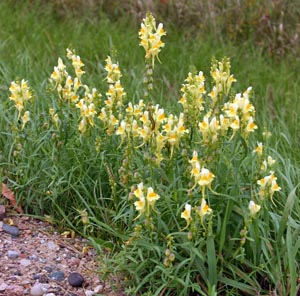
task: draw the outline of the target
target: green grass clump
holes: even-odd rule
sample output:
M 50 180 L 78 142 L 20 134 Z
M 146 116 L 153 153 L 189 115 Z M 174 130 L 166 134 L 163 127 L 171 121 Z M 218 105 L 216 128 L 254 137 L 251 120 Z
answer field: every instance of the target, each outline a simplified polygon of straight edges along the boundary
M 15 191 L 20 205 L 29 213 L 40 216 L 47 215 L 62 228 L 71 228 L 88 237 L 100 249 L 112 250 L 107 256 L 103 272 L 124 274 L 124 284 L 129 295 L 223 295 L 254 295 L 261 294 L 296 295 L 298 289 L 299 233 L 299 156 L 296 149 L 299 139 L 296 122 L 300 101 L 294 98 L 300 88 L 293 79 L 296 67 L 287 63 L 275 64 L 246 42 L 239 49 L 229 43 L 217 47 L 213 40 L 195 40 L 171 29 L 166 36 L 162 25 L 156 25 L 151 15 L 147 16 L 140 31 L 140 44 L 146 52 L 145 63 L 139 63 L 145 53 L 137 45 L 138 38 L 133 25 L 123 20 L 121 28 L 105 18 L 98 22 L 85 16 L 76 24 L 72 18 L 56 19 L 44 11 L 42 19 L 38 16 L 39 10 L 29 12 L 22 10 L 21 18 L 15 18 L 20 12 L 2 3 L 1 14 L 10 16 L 3 26 L 1 51 L 8 54 L 9 59 L 1 61 L 1 84 L 4 91 L 0 106 L 1 146 L 1 165 L 2 181 Z M 211 58 L 224 56 L 228 51 L 232 57 L 231 61 L 227 58 Z M 231 74 L 233 68 L 238 73 L 239 81 Z M 34 24 L 36 20 L 42 20 L 39 27 Z M 62 48 L 69 48 L 65 54 Z M 163 63 L 157 63 L 158 57 Z

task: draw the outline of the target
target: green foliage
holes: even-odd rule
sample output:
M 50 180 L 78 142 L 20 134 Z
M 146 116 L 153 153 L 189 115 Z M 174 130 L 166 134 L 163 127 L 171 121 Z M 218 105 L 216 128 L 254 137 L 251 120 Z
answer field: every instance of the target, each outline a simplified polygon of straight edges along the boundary
M 124 64 L 130 68 L 140 54 L 130 49 L 133 43 L 124 36 L 118 38 L 129 43 L 126 51 L 121 45 L 117 54 L 111 40 L 107 50 L 111 50 L 111 58 L 96 55 L 84 65 L 74 49 L 67 51 L 67 58 L 62 58 L 56 67 L 39 67 L 50 74 L 33 93 L 31 83 L 38 84 L 40 74 L 35 67 L 31 74 L 29 70 L 33 66 L 30 52 L 36 47 L 28 45 L 27 51 L 17 50 L 21 59 L 19 73 L 15 57 L 11 68 L 2 64 L 2 84 L 9 85 L 11 79 L 10 95 L 4 94 L 0 105 L 1 145 L 1 168 L 3 180 L 16 191 L 19 203 L 28 212 L 39 216 L 48 215 L 62 227 L 72 228 L 87 236 L 97 248 L 111 250 L 106 259 L 105 271 L 124 275 L 124 284 L 129 295 L 234 295 L 268 293 L 283 295 L 295 295 L 298 289 L 299 233 L 299 174 L 296 162 L 299 157 L 288 148 L 296 143 L 297 127 L 278 132 L 272 123 L 266 122 L 274 134 L 270 138 L 267 130 L 259 129 L 266 120 L 268 103 L 274 105 L 274 112 L 290 120 L 289 114 L 284 112 L 289 106 L 281 107 L 276 100 L 260 102 L 257 115 L 251 101 L 257 99 L 250 88 L 246 89 L 236 82 L 231 72 L 229 59 L 213 59 L 209 74 L 208 52 L 203 53 L 204 74 L 197 70 L 199 61 L 189 72 L 186 63 L 179 60 L 178 48 L 163 52 L 164 28 L 149 18 L 140 34 L 141 44 L 146 51 L 146 66 L 121 72 L 117 59 L 124 60 Z M 76 48 L 85 52 L 90 45 L 88 37 L 83 37 L 81 30 L 72 27 Z M 238 66 L 247 82 L 249 78 L 243 58 Z M 255 73 L 266 84 L 262 65 Z M 60 38 L 63 31 L 50 31 L 53 38 Z M 161 60 L 170 64 L 154 65 L 159 54 Z M 27 73 L 33 76 L 28 83 L 21 80 Z M 54 54 L 51 50 L 43 49 L 41 55 Z M 109 22 L 103 21 L 105 33 L 109 30 Z M 181 90 L 175 91 L 175 82 L 182 85 Z M 162 106 L 157 105 L 157 101 L 170 103 Z M 40 27 L 45 28 L 50 24 L 45 21 Z M 95 58 L 98 68 L 91 66 Z M 64 23 L 60 23 L 71 27 L 72 21 Z M 174 72 L 168 76 L 162 70 Z M 186 55 L 191 55 L 197 44 Z M 23 16 L 30 23 L 32 18 Z M 165 82 L 160 86 L 159 77 Z M 94 79 L 92 73 L 101 76 Z M 13 35 L 13 41 L 20 40 Z

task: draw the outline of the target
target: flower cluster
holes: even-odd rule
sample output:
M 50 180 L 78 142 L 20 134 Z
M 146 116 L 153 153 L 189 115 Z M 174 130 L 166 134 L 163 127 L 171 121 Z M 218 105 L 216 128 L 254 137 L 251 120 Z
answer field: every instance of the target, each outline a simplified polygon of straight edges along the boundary
M 67 49 L 67 58 L 72 61 L 72 65 L 74 69 L 76 77 L 75 79 L 77 78 L 80 83 L 81 81 L 81 76 L 85 73 L 82 69 L 84 66 L 83 62 L 82 62 L 80 57 L 79 56 L 75 54 L 75 52 L 69 49 Z
M 77 94 L 78 89 L 82 86 L 81 81 L 81 77 L 84 72 L 80 69 L 83 65 L 79 57 L 77 56 L 71 51 L 67 48 L 67 56 L 71 59 L 76 57 L 77 62 L 73 63 L 74 69 L 77 76 L 73 79 L 66 70 L 66 67 L 61 58 L 58 58 L 58 65 L 54 67 L 54 70 L 51 75 L 49 80 L 52 86 L 56 89 L 60 99 L 68 102 L 76 103 L 79 97 Z M 77 66 L 79 62 L 80 66 Z
M 200 162 L 198 159 L 198 154 L 196 150 L 195 152 L 194 150 L 192 160 L 191 158 L 190 162 L 192 166 L 191 175 L 194 179 L 194 183 L 193 189 L 197 185 L 201 186 L 202 192 L 204 192 L 205 187 L 211 188 L 211 184 L 214 179 L 214 174 L 204 167 L 201 167 Z
M 80 110 L 80 120 L 79 124 L 78 129 L 83 135 L 86 131 L 89 126 L 94 126 L 94 119 L 96 114 L 95 105 L 98 100 L 101 96 L 95 88 L 90 89 L 86 84 L 82 84 L 82 76 L 85 72 L 81 69 L 85 66 L 84 65 L 79 56 L 74 53 L 76 52 L 67 48 L 67 58 L 72 61 L 72 65 L 74 69 L 75 75 L 75 79 L 66 71 L 66 67 L 63 62 L 61 58 L 58 59 L 58 65 L 54 67 L 54 70 L 50 78 L 50 82 L 56 89 L 59 96 L 62 101 L 71 103 L 75 106 Z M 59 117 L 57 113 L 54 108 L 50 108 L 49 113 L 52 121 L 57 129 L 59 122 Z M 79 95 L 79 89 L 83 89 L 82 96 Z
M 24 111 L 27 102 L 32 99 L 32 94 L 30 89 L 27 83 L 28 82 L 23 79 L 22 78 L 21 82 L 15 81 L 11 82 L 10 89 L 9 87 L 10 93 L 10 100 L 14 102 L 15 106 L 18 111 L 18 118 L 22 117 L 21 118 L 22 124 L 22 129 L 23 129 L 28 121 L 30 121 L 30 112 L 28 111 Z
M 215 86 L 209 95 L 213 101 L 213 102 L 217 102 L 218 98 L 222 99 L 222 94 L 228 95 L 233 82 L 237 81 L 236 80 L 230 72 L 230 68 L 231 68 L 230 62 L 228 58 L 223 58 L 222 61 L 213 60 L 213 62 L 211 68 L 211 75 L 214 81 Z
M 255 111 L 254 106 L 250 103 L 249 98 L 250 93 L 252 89 L 250 86 L 243 94 L 239 93 L 235 95 L 233 102 L 225 103 L 223 110 L 229 119 L 230 121 L 230 126 L 232 129 L 234 135 L 239 129 L 242 135 L 246 137 L 258 127 L 254 122 Z
M 186 83 L 182 85 L 181 90 L 182 96 L 178 102 L 183 106 L 184 113 L 190 126 L 196 125 L 199 120 L 201 112 L 204 110 L 204 95 L 206 91 L 204 83 L 205 83 L 205 79 L 204 75 L 201 70 L 198 74 L 196 74 L 189 72 L 187 77 L 185 80 Z
M 194 210 L 194 212 L 196 215 L 200 220 L 201 225 L 204 227 L 204 220 L 206 216 L 211 214 L 212 212 L 212 210 L 207 203 L 204 197 L 201 200 L 201 205 L 196 207 L 193 207 L 188 203 L 185 204 L 185 207 L 182 213 L 181 214 L 181 218 L 185 219 L 186 221 L 186 227 L 188 227 L 191 223 L 193 219 L 192 216 L 192 210 Z
M 138 218 L 145 213 L 145 216 L 148 217 L 150 216 L 150 210 L 154 210 L 155 212 L 154 206 L 156 202 L 160 197 L 157 193 L 155 193 L 152 187 L 144 188 L 143 182 L 142 182 L 137 185 L 137 189 L 133 191 L 135 196 L 138 200 L 134 202 L 135 207 L 136 209 L 139 213 L 136 219 Z M 146 192 L 146 197 L 145 195 Z
M 277 176 L 276 178 L 273 171 L 271 171 L 270 174 L 257 181 L 257 184 L 260 186 L 259 195 L 262 199 L 262 200 L 266 197 L 270 197 L 270 198 L 273 203 L 273 197 L 274 193 L 281 190 L 281 188 L 277 183 Z
M 105 69 L 107 73 L 106 79 L 109 87 L 106 93 L 105 107 L 102 107 L 99 115 L 99 119 L 104 123 L 108 135 L 111 135 L 114 131 L 119 123 L 120 115 L 115 113 L 121 108 L 123 104 L 123 100 L 126 95 L 120 81 L 120 79 L 122 76 L 118 63 L 113 63 L 111 58 L 109 55 L 106 60 L 106 64 Z M 124 123 L 121 125 L 124 126 Z
M 145 59 L 148 60 L 152 59 L 152 68 L 154 68 L 154 63 L 155 57 L 158 58 L 158 55 L 161 50 L 162 47 L 164 47 L 164 44 L 161 39 L 162 36 L 166 35 L 166 33 L 163 28 L 163 24 L 160 23 L 157 28 L 156 26 L 156 22 L 153 16 L 152 16 L 149 12 L 144 20 L 143 18 L 143 23 L 141 24 L 141 28 L 139 32 L 140 41 L 140 45 L 144 48 L 146 52 Z

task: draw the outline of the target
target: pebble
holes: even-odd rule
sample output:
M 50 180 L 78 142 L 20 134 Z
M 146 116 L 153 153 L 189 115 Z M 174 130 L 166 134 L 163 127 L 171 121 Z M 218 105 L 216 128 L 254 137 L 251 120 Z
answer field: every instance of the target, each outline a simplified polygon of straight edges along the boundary
M 30 289 L 30 295 L 33 296 L 42 296 L 46 291 L 46 289 L 39 283 L 35 285 Z
M 91 296 L 95 295 L 94 291 L 88 290 L 85 291 L 85 296 Z
M 69 276 L 68 278 L 68 282 L 71 286 L 76 287 L 81 287 L 84 281 L 84 279 L 82 275 L 76 272 L 72 272 Z
M 34 273 L 33 278 L 34 280 L 38 280 L 40 276 L 41 275 L 35 274 Z
M 7 284 L 3 283 L 0 285 L 0 292 L 4 292 L 2 291 L 6 290 L 7 286 Z
M 8 258 L 10 258 L 14 259 L 19 257 L 19 252 L 17 251 L 12 250 L 8 250 L 7 255 L 8 253 Z
M 46 294 L 44 295 L 46 296 L 57 296 L 53 293 L 48 293 Z
M 75 266 L 79 266 L 80 262 L 80 259 L 76 258 L 77 257 L 72 257 L 69 261 L 69 265 L 72 266 L 77 267 Z
M 49 278 L 51 278 L 53 280 L 59 281 L 63 281 L 65 276 L 63 272 L 61 271 L 54 271 L 56 272 L 52 272 L 49 276 Z
M 47 266 L 45 266 L 44 269 L 46 272 L 51 273 L 53 270 L 51 267 Z
M 49 241 L 47 244 L 47 246 L 49 249 L 50 250 L 59 250 L 59 246 L 54 242 L 53 241 Z
M 11 226 L 5 223 L 3 223 L 2 227 L 3 231 L 7 233 L 12 235 L 13 236 L 17 236 L 19 235 L 19 231 L 18 227 L 14 226 Z
M 41 263 L 46 263 L 47 261 L 47 260 L 43 258 L 39 258 L 38 261 Z
M 29 255 L 28 259 L 35 260 L 37 260 L 37 255 L 34 254 L 30 256 Z
M 20 261 L 20 265 L 25 266 L 25 267 L 31 265 L 31 261 L 27 259 L 21 259 Z
M 95 287 L 97 288 L 94 289 L 94 291 L 96 294 L 101 293 L 103 292 L 104 288 L 104 286 L 103 285 L 99 285 Z

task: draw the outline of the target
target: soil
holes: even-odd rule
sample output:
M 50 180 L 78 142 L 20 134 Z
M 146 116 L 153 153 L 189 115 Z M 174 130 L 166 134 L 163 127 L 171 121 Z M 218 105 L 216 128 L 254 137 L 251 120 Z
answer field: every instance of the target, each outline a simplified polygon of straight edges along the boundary
M 31 295 L 33 286 L 40 285 L 44 291 L 44 296 L 90 296 L 94 295 L 125 296 L 121 289 L 117 279 L 112 279 L 108 282 L 101 281 L 99 275 L 99 258 L 93 248 L 89 247 L 88 241 L 81 237 L 64 237 L 53 228 L 49 223 L 25 216 L 12 215 L 14 216 L 4 218 L 4 223 L 16 226 L 19 230 L 19 235 L 15 236 L 5 232 L 0 226 L 0 296 L 12 296 Z M 79 273 L 84 279 L 82 287 L 72 287 L 68 282 L 68 276 L 74 272 Z M 53 273 L 58 271 L 63 272 L 63 279 L 53 279 Z M 114 291 L 111 287 L 112 280 L 114 283 Z

